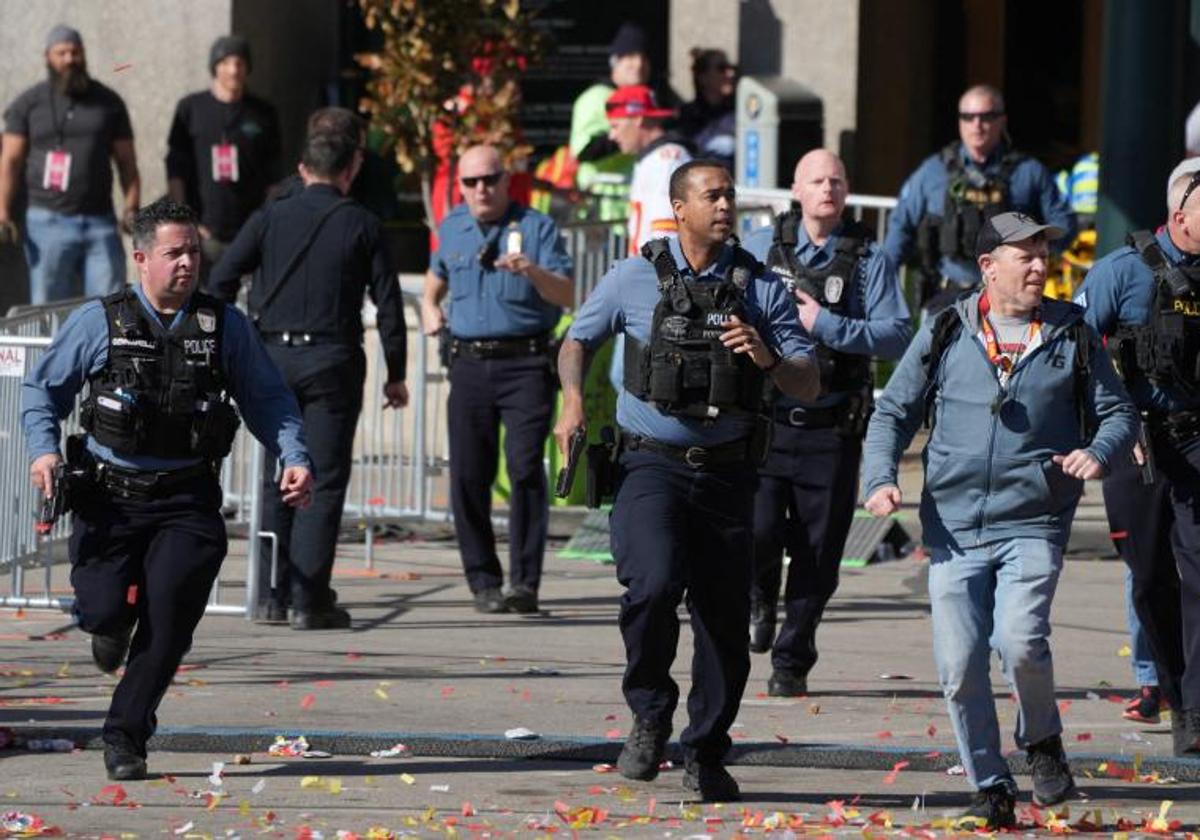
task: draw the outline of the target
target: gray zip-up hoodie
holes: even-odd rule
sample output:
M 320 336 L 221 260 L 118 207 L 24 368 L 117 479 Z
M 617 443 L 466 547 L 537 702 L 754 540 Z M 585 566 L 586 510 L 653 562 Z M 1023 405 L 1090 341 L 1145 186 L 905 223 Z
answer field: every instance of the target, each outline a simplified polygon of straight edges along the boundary
M 1088 388 L 1095 431 L 1091 442 L 1082 440 L 1075 400 L 1075 344 L 1069 327 L 1084 316 L 1081 307 L 1046 298 L 1041 308 L 1042 342 L 1016 363 L 1007 386 L 1007 405 L 995 410 L 1001 392 L 997 370 L 979 338 L 979 291 L 954 304 L 963 325 L 935 368 L 936 395 L 930 415 L 934 425 L 923 456 L 925 481 L 920 507 L 924 543 L 934 547 L 967 548 L 1009 538 L 1036 537 L 1065 546 L 1084 482 L 1067 476 L 1051 458 L 1083 447 L 1107 468 L 1116 459 L 1128 457 L 1137 436 L 1139 417 L 1095 332 L 1087 329 L 1092 346 Z M 923 358 L 930 352 L 932 318 L 926 320 L 896 369 L 876 406 L 865 441 L 863 480 L 866 498 L 880 487 L 897 484 L 898 460 L 923 422 L 929 383 Z

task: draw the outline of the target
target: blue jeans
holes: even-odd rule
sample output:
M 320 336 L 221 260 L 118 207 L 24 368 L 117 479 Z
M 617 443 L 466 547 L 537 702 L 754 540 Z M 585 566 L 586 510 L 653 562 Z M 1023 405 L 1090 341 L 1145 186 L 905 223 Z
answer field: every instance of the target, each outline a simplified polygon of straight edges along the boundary
M 25 252 L 29 267 L 30 299 L 31 304 L 42 304 L 84 295 L 91 297 L 101 296 L 117 290 L 125 283 L 125 255 L 113 215 L 68 215 L 38 207 L 29 207 L 26 214 Z
M 964 770 L 976 790 L 1004 782 L 1015 794 L 1016 786 L 1000 746 L 1000 734 L 990 676 L 990 648 L 1000 653 L 1003 671 L 1019 702 L 1014 741 L 1020 749 L 1062 732 L 1054 691 L 1052 659 L 1049 645 L 1051 604 L 1062 567 L 1062 548 L 1042 539 L 1023 538 L 992 543 L 963 551 L 944 548 L 932 549 L 929 573 L 929 589 L 933 622 L 935 659 Z
M 1133 574 L 1127 566 L 1125 576 L 1125 596 L 1127 625 L 1131 641 L 1131 665 L 1136 684 L 1140 686 L 1158 686 L 1157 671 L 1151 646 L 1136 613 L 1133 602 Z

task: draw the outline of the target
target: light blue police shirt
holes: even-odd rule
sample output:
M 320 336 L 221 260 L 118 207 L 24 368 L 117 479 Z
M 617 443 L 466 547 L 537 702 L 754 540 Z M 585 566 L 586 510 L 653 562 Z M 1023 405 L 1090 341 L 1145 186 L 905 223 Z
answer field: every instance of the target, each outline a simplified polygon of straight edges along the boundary
M 561 317 L 562 309 L 542 298 L 530 280 L 518 274 L 499 269 L 485 270 L 480 263 L 480 253 L 485 243 L 485 232 L 464 204 L 459 204 L 445 217 L 438 229 L 438 248 L 431 258 L 430 270 L 449 284 L 449 328 L 454 337 L 462 339 L 533 336 L 551 331 Z M 534 263 L 549 271 L 570 276 L 573 269 L 557 227 L 548 216 L 513 202 L 497 225 L 497 256 L 506 255 L 511 233 L 519 233 L 521 252 Z

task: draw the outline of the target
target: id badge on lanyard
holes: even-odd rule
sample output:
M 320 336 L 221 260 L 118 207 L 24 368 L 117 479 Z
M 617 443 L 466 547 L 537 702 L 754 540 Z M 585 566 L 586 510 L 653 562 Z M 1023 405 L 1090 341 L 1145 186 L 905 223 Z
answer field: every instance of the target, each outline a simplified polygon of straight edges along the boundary
M 59 192 L 66 192 L 69 187 L 72 157 L 70 152 L 59 149 L 47 151 L 44 166 L 42 188 L 48 191 Z
M 211 146 L 212 172 L 213 181 L 219 183 L 235 183 L 239 181 L 238 149 L 236 145 L 227 143 L 220 143 Z

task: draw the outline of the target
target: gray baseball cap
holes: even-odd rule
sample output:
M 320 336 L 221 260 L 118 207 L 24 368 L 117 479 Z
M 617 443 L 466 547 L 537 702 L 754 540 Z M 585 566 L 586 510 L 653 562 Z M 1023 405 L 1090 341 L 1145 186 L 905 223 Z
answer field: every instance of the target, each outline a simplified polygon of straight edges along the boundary
M 83 47 L 81 35 L 76 29 L 64 24 L 58 24 L 51 29 L 47 34 L 45 42 L 45 49 L 48 50 L 55 45 L 59 43 L 71 43 L 79 47 Z
M 1026 214 L 1019 212 L 1006 212 L 994 216 L 981 227 L 976 240 L 976 256 L 991 252 L 1000 245 L 1023 241 L 1043 231 L 1047 238 L 1052 240 L 1060 238 L 1066 234 L 1063 229 L 1050 225 L 1041 224 Z

